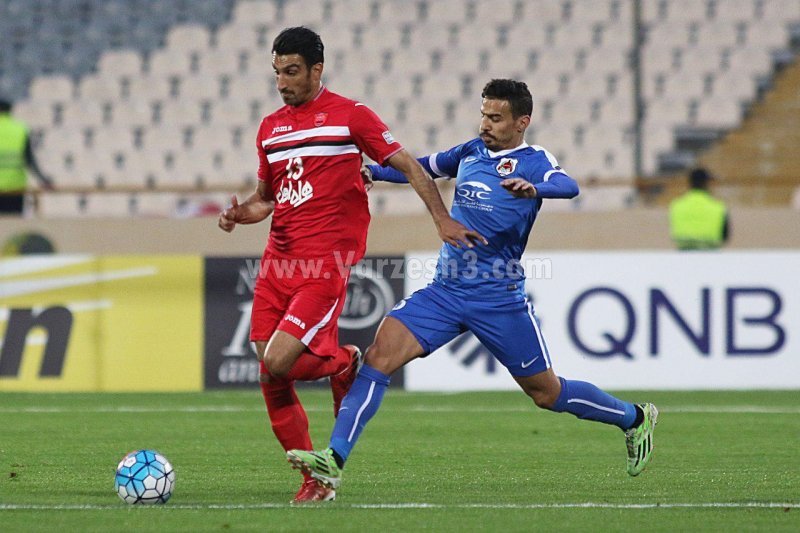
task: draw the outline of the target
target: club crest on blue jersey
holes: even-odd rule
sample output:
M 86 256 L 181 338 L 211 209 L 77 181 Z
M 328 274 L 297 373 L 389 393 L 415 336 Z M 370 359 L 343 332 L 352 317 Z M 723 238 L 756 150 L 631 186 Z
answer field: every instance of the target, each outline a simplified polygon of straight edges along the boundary
M 496 169 L 500 176 L 506 176 L 511 174 L 515 171 L 518 161 L 517 159 L 509 158 L 502 158 L 498 164 Z

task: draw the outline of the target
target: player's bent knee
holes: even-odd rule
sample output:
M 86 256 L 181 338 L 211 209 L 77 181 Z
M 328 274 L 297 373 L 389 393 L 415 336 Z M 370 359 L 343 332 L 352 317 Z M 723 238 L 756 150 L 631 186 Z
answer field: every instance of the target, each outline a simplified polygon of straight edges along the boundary
M 548 390 L 533 390 L 531 391 L 526 391 L 533 400 L 537 407 L 544 409 L 551 410 L 558 398 L 558 394 Z
M 365 352 L 365 363 L 371 367 L 385 374 L 390 375 L 405 363 L 402 360 L 402 354 L 384 348 L 378 344 L 372 344 Z
M 277 357 L 270 357 L 269 353 L 265 354 L 264 362 L 267 369 L 268 369 L 269 375 L 279 378 L 284 378 L 291 371 L 291 362 L 287 362 Z
M 538 381 L 534 382 L 528 381 L 519 381 L 523 390 L 534 402 L 539 408 L 551 410 L 557 401 L 560 394 L 560 386 L 552 386 L 550 381 Z M 558 384 L 557 380 L 555 383 Z
M 256 351 L 256 356 L 259 362 L 263 362 L 265 359 L 267 345 L 267 341 L 255 341 Z
M 376 344 L 372 344 L 364 351 L 364 362 L 371 367 L 380 370 L 387 362 L 387 357 L 384 351 Z

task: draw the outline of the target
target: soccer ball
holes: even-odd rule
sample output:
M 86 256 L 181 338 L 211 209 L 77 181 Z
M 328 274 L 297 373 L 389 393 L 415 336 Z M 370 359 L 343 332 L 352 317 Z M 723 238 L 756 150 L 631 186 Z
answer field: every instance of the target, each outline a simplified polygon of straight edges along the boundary
M 171 496 L 175 483 L 175 473 L 171 464 L 165 457 L 155 450 L 137 450 L 126 455 L 118 465 L 115 477 L 115 489 L 120 498 L 128 504 L 162 504 L 167 502 Z

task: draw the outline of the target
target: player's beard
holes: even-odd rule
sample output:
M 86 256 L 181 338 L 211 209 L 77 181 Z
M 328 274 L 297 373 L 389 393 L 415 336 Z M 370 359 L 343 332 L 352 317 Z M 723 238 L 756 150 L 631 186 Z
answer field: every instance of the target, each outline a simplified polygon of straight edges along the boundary
M 296 88 L 292 90 L 285 90 L 279 94 L 286 105 L 295 106 L 299 106 L 307 102 L 311 99 L 312 87 L 310 72 L 306 79 L 306 84 L 304 88 Z M 301 102 L 301 98 L 298 94 L 298 89 L 300 89 L 305 98 Z
M 480 133 L 480 137 L 486 148 L 493 151 L 498 151 L 497 144 L 497 139 L 490 135 L 485 133 Z

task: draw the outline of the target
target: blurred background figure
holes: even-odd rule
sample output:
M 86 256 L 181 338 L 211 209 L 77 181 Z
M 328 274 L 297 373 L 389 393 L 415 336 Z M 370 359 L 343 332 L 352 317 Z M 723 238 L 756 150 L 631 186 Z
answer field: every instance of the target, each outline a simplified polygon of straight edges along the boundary
M 27 126 L 21 121 L 11 116 L 12 104 L 7 100 L 0 100 L 0 214 L 20 215 L 23 211 L 27 178 L 26 167 L 28 167 L 46 189 L 52 189 L 52 180 L 43 174 L 37 164 L 32 150 Z
M 726 206 L 722 201 L 713 197 L 709 191 L 709 182 L 714 178 L 705 168 L 695 168 L 689 175 L 689 190 L 671 202 L 669 212 L 671 237 L 679 250 L 718 249 L 729 237 L 729 224 Z

